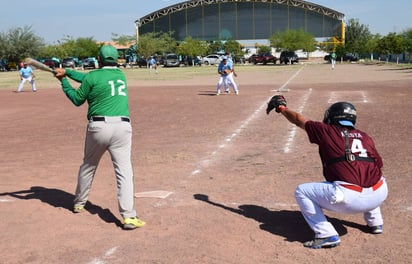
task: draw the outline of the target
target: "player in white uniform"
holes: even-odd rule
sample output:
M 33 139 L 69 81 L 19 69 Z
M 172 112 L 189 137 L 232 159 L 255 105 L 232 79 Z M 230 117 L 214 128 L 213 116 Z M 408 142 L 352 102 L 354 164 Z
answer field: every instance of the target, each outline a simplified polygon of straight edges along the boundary
M 227 83 L 227 77 L 229 73 L 231 70 L 230 66 L 228 65 L 228 61 L 226 56 L 223 56 L 222 61 L 219 63 L 218 68 L 218 73 L 220 76 L 217 85 L 217 96 L 221 94 L 222 85 L 223 86 L 225 87 Z
M 31 85 L 33 93 L 37 91 L 34 79 L 35 77 L 35 76 L 31 67 L 26 64 L 28 63 L 24 62 L 22 67 L 19 72 L 21 81 L 18 87 L 17 91 L 18 93 L 22 91 L 25 82 L 29 82 Z
M 234 64 L 232 59 L 229 53 L 226 53 L 228 67 L 233 71 L 231 73 L 227 75 L 226 80 L 225 87 L 225 91 L 226 93 L 230 93 L 230 86 L 232 86 L 235 93 L 237 96 L 239 93 L 238 86 L 234 80 L 234 76 L 237 77 L 237 75 L 234 70 Z

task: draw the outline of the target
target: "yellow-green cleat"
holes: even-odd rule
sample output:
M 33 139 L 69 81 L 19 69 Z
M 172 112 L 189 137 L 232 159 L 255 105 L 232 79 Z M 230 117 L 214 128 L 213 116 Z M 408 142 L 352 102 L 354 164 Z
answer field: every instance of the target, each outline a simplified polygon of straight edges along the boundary
M 130 230 L 135 229 L 141 227 L 143 227 L 146 223 L 140 219 L 136 217 L 131 217 L 129 218 L 124 218 L 123 223 L 123 229 Z
M 80 205 L 74 205 L 73 210 L 74 213 L 79 213 L 84 212 L 85 208 L 84 210 L 84 206 Z

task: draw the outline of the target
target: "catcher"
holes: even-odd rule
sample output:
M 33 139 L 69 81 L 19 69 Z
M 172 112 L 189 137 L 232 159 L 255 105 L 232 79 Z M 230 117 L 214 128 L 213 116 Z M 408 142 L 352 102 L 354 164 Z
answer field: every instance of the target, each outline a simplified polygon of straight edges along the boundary
M 326 181 L 320 182 L 305 183 L 298 186 L 295 192 L 295 198 L 306 221 L 315 234 L 314 239 L 303 244 L 306 247 L 315 249 L 329 247 L 334 247 L 340 245 L 340 239 L 337 232 L 330 222 L 328 222 L 323 212 L 324 209 L 340 213 L 352 214 L 357 213 L 363 213 L 369 232 L 373 234 L 381 234 L 383 230 L 383 221 L 380 207 L 387 197 L 388 189 L 386 182 L 381 170 L 383 163 L 381 158 L 375 147 L 373 140 L 369 135 L 355 127 L 357 115 L 356 108 L 349 102 L 338 102 L 330 106 L 326 111 L 322 122 L 308 120 L 301 114 L 287 108 L 286 99 L 281 95 L 274 95 L 269 102 L 266 111 L 268 115 L 274 108 L 277 113 L 281 113 L 288 121 L 305 130 L 310 142 L 318 145 L 320 158 L 323 166 L 323 175 Z
M 218 74 L 220 75 L 219 80 L 217 84 L 217 96 L 221 94 L 222 85 L 223 86 L 227 87 L 227 79 L 230 73 L 232 73 L 232 66 L 229 64 L 226 56 L 223 56 L 221 61 L 218 67 Z

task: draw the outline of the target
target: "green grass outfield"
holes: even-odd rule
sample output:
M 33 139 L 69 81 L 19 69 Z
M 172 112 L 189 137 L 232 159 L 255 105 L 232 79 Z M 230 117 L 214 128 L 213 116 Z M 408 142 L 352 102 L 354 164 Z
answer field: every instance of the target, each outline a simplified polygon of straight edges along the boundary
M 160 67 L 157 74 L 153 71 L 150 73 L 149 69 L 145 68 L 120 68 L 125 72 L 129 85 L 135 85 L 141 82 L 147 82 L 154 81 L 158 82 L 180 80 L 188 80 L 201 76 L 207 76 L 216 77 L 217 81 L 217 65 L 212 66 L 178 67 L 172 67 L 168 68 Z M 281 64 L 255 65 L 248 64 L 240 65 L 236 64 L 235 67 L 237 73 L 260 71 L 275 73 L 277 71 L 281 71 L 285 69 L 290 69 L 290 67 L 299 67 L 300 64 L 296 65 L 279 65 Z M 0 72 L 0 90 L 16 90 L 20 80 L 18 71 L 13 71 L 9 72 Z M 60 88 L 58 83 L 51 73 L 39 70 L 34 70 L 36 77 L 36 84 L 40 89 L 55 88 Z M 390 64 L 393 66 L 404 68 L 411 67 L 410 64 Z M 26 89 L 31 86 L 27 83 L 25 85 Z M 79 69 L 79 71 L 88 72 L 88 70 L 84 70 Z M 312 64 L 315 66 L 324 62 Z
M 129 85 L 138 84 L 139 82 L 156 81 L 188 80 L 195 78 L 193 77 L 206 76 L 217 77 L 217 65 L 212 66 L 180 67 L 174 67 L 166 68 L 162 67 L 158 68 L 158 75 L 152 69 L 151 73 L 148 68 L 120 68 L 125 72 Z M 17 89 L 20 79 L 18 71 L 13 71 L 9 72 L 0 72 L 0 90 L 12 90 Z M 35 69 L 34 71 L 36 78 L 36 85 L 40 88 L 55 88 L 60 87 L 57 81 L 51 73 Z M 272 65 L 236 65 L 236 70 L 239 74 L 245 71 L 264 71 L 273 72 L 282 70 L 279 64 L 275 65 L 271 64 Z M 86 73 L 90 70 L 82 70 L 78 70 Z M 25 87 L 30 87 L 30 84 L 26 83 Z M 290 66 L 288 67 L 295 67 L 296 65 Z

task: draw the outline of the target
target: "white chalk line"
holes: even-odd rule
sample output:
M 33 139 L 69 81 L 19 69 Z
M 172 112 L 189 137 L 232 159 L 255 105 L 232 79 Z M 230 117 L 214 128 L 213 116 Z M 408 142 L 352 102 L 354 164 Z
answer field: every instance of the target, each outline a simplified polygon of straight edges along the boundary
M 192 176 L 198 174 L 202 173 L 202 168 L 208 167 L 216 156 L 227 147 L 227 145 L 233 141 L 241 132 L 243 130 L 247 128 L 250 122 L 252 122 L 260 113 L 265 107 L 266 107 L 267 103 L 266 101 L 259 106 L 254 112 L 251 116 L 241 123 L 240 127 L 235 130 L 232 134 L 226 137 L 223 141 L 223 143 L 219 144 L 216 150 L 215 150 L 209 155 L 198 162 L 198 165 L 195 170 L 193 170 L 191 174 Z
M 294 141 L 298 127 L 295 125 L 293 125 L 288 135 L 287 141 L 283 149 L 284 153 L 289 153 L 292 145 L 294 142 Z M 312 88 L 309 88 L 308 92 L 307 92 L 303 98 L 303 101 L 300 106 L 297 110 L 298 113 L 302 113 L 305 106 L 312 92 Z
M 290 90 L 287 88 L 286 88 L 289 83 L 296 77 L 299 75 L 299 74 L 303 69 L 306 65 L 305 63 L 304 66 L 303 66 L 290 78 L 278 89 L 272 90 L 270 91 L 286 92 Z
M 368 103 L 370 102 L 370 98 L 368 98 L 367 93 L 364 91 L 332 91 L 328 100 L 327 103 L 330 104 L 340 101 L 345 100 L 347 100 L 353 103 Z M 348 95 L 350 95 L 349 99 Z
M 87 264 L 104 264 L 106 263 L 105 259 L 109 258 L 112 255 L 117 251 L 118 247 L 113 247 L 106 251 L 102 257 L 93 259 L 92 261 Z
M 262 110 L 266 108 L 267 102 L 270 98 L 262 103 L 254 112 L 254 113 L 241 123 L 240 127 L 235 130 L 232 134 L 228 136 L 224 139 L 224 143 L 219 144 L 217 149 L 212 152 L 211 154 L 204 158 L 199 161 L 197 167 L 191 172 L 191 176 L 193 176 L 201 173 L 203 168 L 210 166 L 211 163 L 216 156 L 227 147 L 227 144 L 231 143 L 241 132 L 243 130 L 247 128 L 250 122 L 252 122 L 259 115 Z M 284 88 L 295 78 L 296 78 L 305 66 L 304 65 L 294 74 L 277 90 L 270 90 L 273 91 L 284 91 Z

